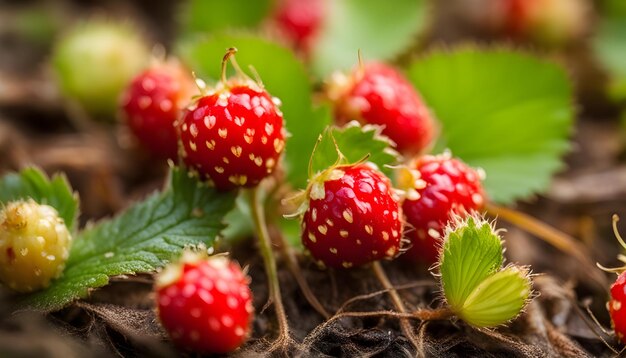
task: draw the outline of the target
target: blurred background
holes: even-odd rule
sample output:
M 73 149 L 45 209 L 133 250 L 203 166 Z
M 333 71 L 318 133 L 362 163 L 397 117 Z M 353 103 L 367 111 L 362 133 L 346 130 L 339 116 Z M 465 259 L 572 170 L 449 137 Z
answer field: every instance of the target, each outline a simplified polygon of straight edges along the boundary
M 574 84 L 576 119 L 572 148 L 565 158 L 567 164 L 544 193 L 515 204 L 518 208 L 583 241 L 594 260 L 610 266 L 619 251 L 611 229 L 611 216 L 614 212 L 626 217 L 626 124 L 626 0 L 396 0 L 308 0 L 70 1 L 0 0 L 0 175 L 34 163 L 49 173 L 65 171 L 81 198 L 82 223 L 116 213 L 135 200 L 162 186 L 167 167 L 163 159 L 158 166 L 129 130 L 119 114 L 120 97 L 129 80 L 156 58 L 175 57 L 202 78 L 215 80 L 219 71 L 219 57 L 204 58 L 194 52 L 194 41 L 205 36 L 220 39 L 217 54 L 226 50 L 229 35 L 238 38 L 259 37 L 296 55 L 313 88 L 313 106 L 324 107 L 318 93 L 327 77 L 335 70 L 348 70 L 356 64 L 358 48 L 367 60 L 386 60 L 402 68 L 436 49 L 451 49 L 458 45 L 471 48 L 508 48 L 551 61 L 565 68 Z M 583 269 L 554 249 L 513 228 L 509 228 L 507 254 L 511 260 L 533 265 L 534 272 L 549 272 L 571 283 L 579 297 L 601 297 L 606 293 L 583 281 Z M 282 63 L 248 52 L 248 61 L 269 62 L 265 67 L 280 73 Z M 590 340 L 595 339 L 591 333 L 572 332 Z M 606 324 L 608 316 L 598 313 Z

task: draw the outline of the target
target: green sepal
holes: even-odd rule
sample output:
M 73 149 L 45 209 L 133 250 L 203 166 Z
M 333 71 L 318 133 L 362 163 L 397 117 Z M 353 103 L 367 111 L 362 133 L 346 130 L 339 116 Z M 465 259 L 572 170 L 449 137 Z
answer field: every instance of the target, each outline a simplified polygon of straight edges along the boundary
M 369 162 L 375 164 L 384 173 L 389 176 L 393 173 L 389 166 L 396 165 L 400 159 L 400 154 L 392 148 L 392 143 L 389 138 L 381 134 L 382 127 L 371 125 L 366 125 L 362 126 L 357 121 L 352 121 L 342 127 L 332 126 L 327 127 L 319 139 L 311 158 L 311 174 L 315 174 L 325 170 L 337 163 L 339 153 L 337 151 L 338 149 L 345 158 L 345 163 L 339 164 L 355 163 L 365 158 Z
M 31 198 L 37 203 L 48 205 L 54 208 L 63 220 L 70 231 L 74 231 L 79 209 L 79 201 L 78 194 L 73 191 L 64 174 L 56 174 L 49 178 L 44 172 L 37 168 L 30 167 L 22 170 L 18 173 L 9 173 L 0 179 L 0 204 L 5 205 L 9 202 Z

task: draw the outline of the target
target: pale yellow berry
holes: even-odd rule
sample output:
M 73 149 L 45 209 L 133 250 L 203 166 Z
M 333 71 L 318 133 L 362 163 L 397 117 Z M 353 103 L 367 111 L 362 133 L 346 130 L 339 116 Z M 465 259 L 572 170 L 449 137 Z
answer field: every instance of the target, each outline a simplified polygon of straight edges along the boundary
M 11 202 L 0 212 L 0 281 L 12 289 L 19 292 L 32 292 L 49 286 L 51 280 L 60 276 L 63 271 L 69 252 L 71 241 L 71 236 L 63 220 L 59 216 L 55 209 L 47 205 L 41 205 L 32 200 Z

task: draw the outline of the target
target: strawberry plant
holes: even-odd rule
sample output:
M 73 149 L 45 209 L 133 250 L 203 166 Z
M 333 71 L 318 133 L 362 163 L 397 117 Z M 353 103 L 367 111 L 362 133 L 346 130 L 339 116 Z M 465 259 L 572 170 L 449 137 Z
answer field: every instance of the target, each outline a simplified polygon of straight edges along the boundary
M 90 21 L 54 46 L 51 62 L 64 101 L 51 112 L 36 105 L 15 117 L 2 109 L 15 98 L 0 93 L 0 129 L 0 170 L 11 169 L 0 178 L 0 313 L 34 312 L 82 342 L 101 342 L 107 354 L 160 356 L 208 354 L 368 356 L 383 355 L 454 356 L 470 354 L 500 356 L 578 356 L 600 351 L 576 305 L 588 304 L 606 326 L 611 318 L 614 335 L 598 333 L 600 339 L 623 341 L 623 276 L 611 288 L 607 312 L 597 307 L 598 297 L 604 303 L 609 285 L 603 273 L 592 269 L 601 225 L 587 219 L 589 192 L 611 192 L 615 203 L 621 198 L 618 185 L 590 185 L 585 176 L 597 173 L 580 162 L 609 170 L 596 145 L 618 152 L 612 127 L 585 123 L 572 142 L 576 116 L 595 112 L 586 106 L 580 112 L 572 77 L 557 61 L 504 46 L 490 46 L 495 37 L 479 32 L 492 26 L 504 27 L 512 38 L 572 51 L 591 22 L 581 0 L 565 11 L 560 0 L 502 1 L 497 8 L 506 19 L 474 29 L 485 45 L 450 45 L 467 38 L 461 29 L 473 22 L 449 25 L 447 18 L 466 18 L 463 5 L 417 1 L 237 1 L 190 0 L 165 12 L 178 26 L 144 15 L 160 29 L 146 33 L 165 43 L 147 43 L 129 18 L 128 25 Z M 156 158 L 168 159 L 168 168 L 136 157 L 135 141 Z M 120 122 L 103 126 L 81 120 L 84 114 L 112 119 L 117 108 Z M 150 45 L 156 58 L 178 59 L 147 64 Z M 46 98 L 41 91 L 16 91 Z M 594 45 L 606 45 L 602 31 Z M 31 139 L 17 134 L 37 132 Z
M 187 245 L 202 243 L 209 245 L 214 241 L 223 227 L 220 214 L 230 209 L 234 203 L 234 195 L 217 193 L 179 169 L 171 169 L 169 185 L 162 193 L 153 195 L 145 201 L 130 208 L 124 213 L 112 220 L 96 224 L 76 234 L 62 276 L 51 284 L 46 290 L 35 292 L 22 298 L 20 304 L 47 311 L 57 310 L 80 298 L 87 296 L 90 290 L 108 284 L 110 276 L 151 272 L 162 266 L 176 253 Z M 0 183 L 3 193 L 2 202 L 29 197 L 42 203 L 49 202 L 56 203 L 61 216 L 71 229 L 78 204 L 77 199 L 61 177 L 54 177 L 51 182 L 37 170 L 28 169 L 20 174 L 7 176 Z

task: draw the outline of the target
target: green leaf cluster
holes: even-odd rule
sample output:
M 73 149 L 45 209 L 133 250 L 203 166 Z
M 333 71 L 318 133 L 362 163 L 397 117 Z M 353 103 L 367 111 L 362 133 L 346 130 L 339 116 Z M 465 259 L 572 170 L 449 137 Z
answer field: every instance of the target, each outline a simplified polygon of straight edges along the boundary
M 115 218 L 91 225 L 76 236 L 63 275 L 52 283 L 47 289 L 24 296 L 20 302 L 24 306 L 48 311 L 60 309 L 74 300 L 86 297 L 91 290 L 106 285 L 111 276 L 153 272 L 178 255 L 185 246 L 204 244 L 209 248 L 225 226 L 222 222 L 224 214 L 233 209 L 236 193 L 220 193 L 180 169 L 171 169 L 168 188 L 133 206 Z M 73 223 L 77 204 L 65 180 L 58 175 L 50 181 L 38 170 L 27 169 L 21 173 L 5 176 L 0 183 L 2 202 L 29 197 L 41 203 L 47 203 L 59 209 L 67 223 Z
M 502 268 L 503 259 L 501 239 L 490 224 L 480 218 L 471 216 L 463 221 L 457 220 L 452 226 L 446 229 L 446 234 L 440 257 L 440 269 L 442 289 L 447 303 L 452 311 L 459 317 L 471 325 L 477 327 L 491 327 L 503 324 L 513 319 L 518 315 L 526 304 L 531 294 L 531 282 L 527 271 L 525 267 L 510 266 Z

